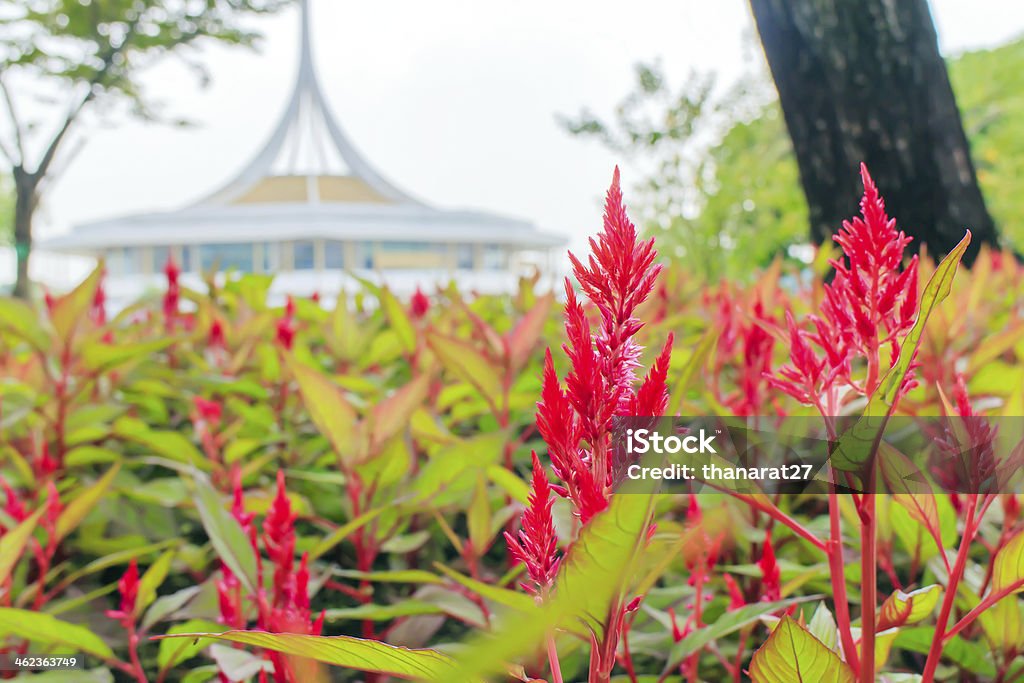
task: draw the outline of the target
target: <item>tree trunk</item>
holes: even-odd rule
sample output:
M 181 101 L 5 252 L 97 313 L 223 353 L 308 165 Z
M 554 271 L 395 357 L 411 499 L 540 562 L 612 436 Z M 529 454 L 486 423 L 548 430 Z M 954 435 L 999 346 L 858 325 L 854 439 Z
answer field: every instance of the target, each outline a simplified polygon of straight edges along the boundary
M 911 248 L 925 247 L 932 256 L 942 256 L 958 243 L 967 227 L 975 235 L 965 260 L 972 262 L 981 243 L 997 244 L 997 233 L 982 196 L 943 57 L 926 0 L 749 0 L 793 143 L 810 213 L 812 239 L 818 244 L 829 239 L 855 210 L 862 190 L 857 173 L 860 162 L 866 163 L 900 228 L 915 238 Z
M 13 292 L 14 296 L 23 299 L 28 299 L 31 293 L 31 283 L 29 277 L 29 263 L 32 247 L 32 221 L 37 202 L 37 184 L 34 174 L 26 173 L 23 169 L 15 168 L 13 172 L 16 192 L 14 232 L 17 263 L 17 278 Z

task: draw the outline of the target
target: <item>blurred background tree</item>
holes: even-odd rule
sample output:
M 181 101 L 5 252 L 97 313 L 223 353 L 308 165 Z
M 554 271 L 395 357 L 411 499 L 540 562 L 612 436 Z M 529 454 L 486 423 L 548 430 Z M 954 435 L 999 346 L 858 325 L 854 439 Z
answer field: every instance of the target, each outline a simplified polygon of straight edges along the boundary
M 916 238 L 913 246 L 926 246 L 933 255 L 943 254 L 959 241 L 968 226 L 975 236 L 965 259 L 969 264 L 981 243 L 997 244 L 996 230 L 977 182 L 972 159 L 927 0 L 756 0 L 749 1 L 794 149 L 809 210 L 811 237 L 817 244 L 827 239 L 850 211 L 851 200 L 859 196 L 859 179 L 850 171 L 865 162 L 885 195 L 890 213 L 901 217 L 902 228 Z
M 610 120 L 604 120 L 587 110 L 562 122 L 572 134 L 593 138 L 626 154 L 645 176 L 638 187 L 645 228 L 671 247 L 661 253 L 685 262 L 687 270 L 705 278 L 744 277 L 779 254 L 805 257 L 811 233 L 807 197 L 801 190 L 799 169 L 777 96 L 766 74 L 751 74 L 739 85 L 717 96 L 700 88 L 708 79 L 690 75 L 677 90 L 657 65 L 639 65 L 635 89 L 620 102 Z M 1024 206 L 1018 199 L 1024 188 L 1024 39 L 993 49 L 967 53 L 947 60 L 948 72 L 970 148 L 978 182 L 1004 245 L 1020 250 L 1024 244 Z M 883 180 L 878 181 L 894 214 L 901 217 L 901 227 L 920 237 L 917 224 L 902 218 Z M 855 186 L 843 202 L 844 212 L 828 229 L 833 232 L 855 208 L 858 197 Z M 849 181 L 856 181 L 856 162 L 844 171 Z
M 207 40 L 224 44 L 252 46 L 260 35 L 243 27 L 248 15 L 275 12 L 291 0 L 91 0 L 0 0 L 0 119 L 3 123 L 0 154 L 10 167 L 14 188 L 13 235 L 17 258 L 16 296 L 27 297 L 30 289 L 28 266 L 33 243 L 33 218 L 40 201 L 60 169 L 73 155 L 66 152 L 68 137 L 87 111 L 108 115 L 116 105 L 126 105 L 131 115 L 150 120 L 163 119 L 156 101 L 142 89 L 137 78 L 141 70 L 152 65 L 154 61 L 173 52 L 206 77 L 193 47 Z M 30 92 L 21 85 L 27 83 L 37 86 Z

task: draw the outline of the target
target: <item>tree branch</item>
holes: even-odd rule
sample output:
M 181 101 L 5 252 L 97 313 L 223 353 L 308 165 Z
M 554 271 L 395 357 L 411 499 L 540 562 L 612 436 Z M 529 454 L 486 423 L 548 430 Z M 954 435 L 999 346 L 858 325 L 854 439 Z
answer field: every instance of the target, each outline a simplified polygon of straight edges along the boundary
M 14 133 L 15 145 L 18 156 L 17 162 L 9 151 L 4 145 L 3 151 L 13 165 L 23 165 L 25 158 L 22 127 L 14 106 L 13 99 L 7 86 L 3 79 L 3 72 L 0 72 L 0 94 L 2 94 Z

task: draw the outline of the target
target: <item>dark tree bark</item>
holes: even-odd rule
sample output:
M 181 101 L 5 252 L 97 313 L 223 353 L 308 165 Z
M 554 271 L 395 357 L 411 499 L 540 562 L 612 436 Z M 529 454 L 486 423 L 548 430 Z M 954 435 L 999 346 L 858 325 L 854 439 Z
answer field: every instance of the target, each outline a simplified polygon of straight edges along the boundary
M 945 64 L 938 50 L 937 36 L 926 0 L 749 0 L 763 46 L 778 91 L 786 124 L 794 145 L 802 183 L 809 205 L 812 238 L 817 244 L 828 239 L 855 210 L 860 193 L 858 164 L 866 163 L 899 227 L 914 237 L 913 249 L 926 245 L 928 253 L 936 257 L 948 252 L 969 228 L 975 236 L 965 261 L 972 262 L 981 243 L 997 244 L 997 232 L 985 206 Z
M 32 226 L 33 218 L 38 199 L 38 180 L 35 174 L 25 172 L 21 167 L 15 167 L 13 174 L 15 182 L 15 209 L 14 232 L 17 263 L 17 276 L 13 294 L 17 298 L 28 299 L 31 291 L 31 283 L 29 277 L 30 256 L 33 244 Z

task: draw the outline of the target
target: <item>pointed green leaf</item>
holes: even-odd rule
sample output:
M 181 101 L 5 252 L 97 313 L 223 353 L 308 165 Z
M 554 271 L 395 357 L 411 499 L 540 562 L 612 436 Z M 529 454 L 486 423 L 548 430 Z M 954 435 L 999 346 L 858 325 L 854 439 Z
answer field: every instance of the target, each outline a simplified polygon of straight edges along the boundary
M 57 519 L 55 527 L 55 535 L 57 540 L 63 539 L 73 531 L 106 493 L 113 479 L 119 470 L 121 464 L 117 463 L 95 483 L 78 494 L 64 509 Z
M 831 650 L 787 616 L 783 618 L 764 644 L 755 653 L 751 661 L 750 674 L 753 683 L 857 683 L 852 670 Z
M 56 647 L 66 651 L 90 654 L 103 659 L 110 659 L 115 656 L 109 646 L 99 637 L 86 627 L 60 620 L 48 614 L 12 608 L 0 608 L 0 636 L 14 636 L 44 645 Z
M 1024 532 L 1019 532 L 1012 537 L 997 553 L 994 566 L 992 580 L 992 591 L 997 592 L 1008 589 L 1024 581 Z M 1024 587 L 1019 587 L 1015 592 L 1023 591 Z
M 416 331 L 405 308 L 388 288 L 383 288 L 380 293 L 381 305 L 390 327 L 397 335 L 405 352 L 412 353 L 416 348 Z
M 940 599 L 942 592 L 941 586 L 933 584 L 908 593 L 898 590 L 894 592 L 887 598 L 879 612 L 877 631 L 883 631 L 892 628 L 915 623 L 922 620 L 931 614 Z
M 304 404 L 318 430 L 325 436 L 342 459 L 350 461 L 358 455 L 356 432 L 358 415 L 340 389 L 320 371 L 289 358 L 288 365 L 296 379 Z
M 43 506 L 37 511 L 6 533 L 0 539 L 0 586 L 3 586 L 21 557 L 25 547 L 30 539 L 40 517 L 46 511 Z
M 134 613 L 136 617 L 140 616 L 145 609 L 156 599 L 157 590 L 166 578 L 175 555 L 175 551 L 171 550 L 164 553 L 148 568 L 139 581 Z
M 229 631 L 221 634 L 207 633 L 175 634 L 167 638 L 204 638 L 239 643 L 359 671 L 377 673 L 409 680 L 453 680 L 447 677 L 454 671 L 454 662 L 450 657 L 434 650 L 397 647 L 378 641 L 342 636 L 317 636 L 297 634 L 277 634 L 255 631 Z
M 525 367 L 538 343 L 550 314 L 554 298 L 553 293 L 548 293 L 538 299 L 530 309 L 517 323 L 508 335 L 509 362 L 512 373 L 517 373 Z
M 460 340 L 455 340 L 436 333 L 427 333 L 427 343 L 446 370 L 459 379 L 475 387 L 492 406 L 499 406 L 502 393 L 502 379 L 498 367 L 490 360 L 470 345 Z
M 230 569 L 250 594 L 255 595 L 257 586 L 256 557 L 250 541 L 239 523 L 226 509 L 218 493 L 205 481 L 197 477 L 195 481 L 196 487 L 195 502 L 201 521 L 209 539 L 218 556 Z

